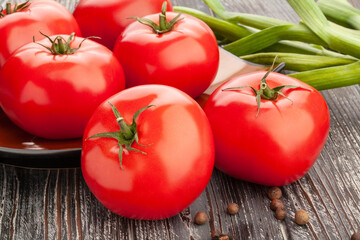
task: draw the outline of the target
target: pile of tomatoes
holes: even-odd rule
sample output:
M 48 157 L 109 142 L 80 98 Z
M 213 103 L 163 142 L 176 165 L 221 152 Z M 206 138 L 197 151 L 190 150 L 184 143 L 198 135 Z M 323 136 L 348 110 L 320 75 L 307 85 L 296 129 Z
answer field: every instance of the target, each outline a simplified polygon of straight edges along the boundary
M 270 73 L 267 79 L 268 87 L 286 86 L 276 99 L 263 99 L 256 95 L 265 72 L 259 72 L 233 78 L 214 92 L 203 110 L 195 100 L 209 87 L 216 75 L 219 63 L 219 52 L 215 36 L 207 25 L 194 17 L 173 12 L 170 0 L 136 0 L 130 1 L 108 0 L 81 0 L 72 14 L 61 5 L 51 0 L 40 0 L 16 5 L 9 4 L 0 14 L 0 105 L 5 114 L 22 129 L 36 136 L 49 139 L 83 138 L 82 157 L 81 161 L 83 176 L 90 189 L 102 204 L 112 211 L 125 217 L 141 219 L 162 219 L 176 215 L 191 204 L 201 193 L 209 182 L 214 165 L 222 171 L 234 177 L 261 184 L 281 186 L 296 181 L 311 168 L 325 143 L 329 128 L 329 113 L 325 101 L 316 90 L 297 80 L 280 74 Z

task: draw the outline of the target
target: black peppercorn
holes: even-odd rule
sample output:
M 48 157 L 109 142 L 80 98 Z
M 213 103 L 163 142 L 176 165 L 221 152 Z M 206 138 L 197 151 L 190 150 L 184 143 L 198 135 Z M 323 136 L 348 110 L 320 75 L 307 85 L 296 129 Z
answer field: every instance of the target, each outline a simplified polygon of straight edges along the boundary
M 228 235 L 224 234 L 217 230 L 212 230 L 211 233 L 211 239 L 214 240 L 234 240 L 236 239 Z
M 351 240 L 360 240 L 360 232 L 358 232 L 354 233 L 351 237 Z
M 303 225 L 307 224 L 309 220 L 309 216 L 308 214 L 305 210 L 302 209 L 298 210 L 295 214 L 295 222 L 299 225 Z
M 273 200 L 276 199 L 280 199 L 282 196 L 282 192 L 280 188 L 278 187 L 272 187 L 268 189 L 268 194 L 267 192 L 269 199 Z
M 220 236 L 220 234 L 221 234 L 219 230 L 212 230 L 211 233 L 211 238 L 214 239 Z
M 207 221 L 207 214 L 205 212 L 201 211 L 199 212 L 197 212 L 194 218 L 194 220 L 195 224 L 200 225 L 205 224 Z
M 239 208 L 238 204 L 234 203 L 230 203 L 227 207 L 227 210 L 229 214 L 233 215 L 238 213 L 239 209 Z
M 275 212 L 275 216 L 278 220 L 282 220 L 286 217 L 287 213 L 285 209 L 285 208 L 280 207 L 278 208 L 277 208 Z
M 224 234 L 220 234 L 220 235 L 213 237 L 212 240 L 234 240 L 236 239 L 232 237 Z
M 282 201 L 278 199 L 275 199 L 271 201 L 270 205 L 270 209 L 274 211 L 275 211 L 280 207 L 285 208 L 285 207 Z

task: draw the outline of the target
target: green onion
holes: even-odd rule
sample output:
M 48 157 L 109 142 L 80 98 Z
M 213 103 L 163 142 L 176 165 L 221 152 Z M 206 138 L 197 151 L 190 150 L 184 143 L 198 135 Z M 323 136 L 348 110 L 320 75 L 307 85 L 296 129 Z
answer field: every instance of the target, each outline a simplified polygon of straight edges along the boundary
M 258 53 L 254 54 L 243 56 L 241 58 L 250 62 L 265 65 L 271 65 L 276 57 L 276 65 L 282 62 L 286 62 L 286 69 L 296 71 L 306 71 L 311 70 L 333 66 L 336 66 L 350 64 L 355 62 L 355 60 L 340 58 L 324 56 L 308 55 L 304 54 L 286 53 Z
M 203 0 L 208 6 L 211 9 L 221 18 L 227 21 L 235 23 L 240 23 L 244 25 L 253 27 L 259 29 L 264 29 L 270 27 L 281 25 L 289 25 L 293 23 L 289 22 L 259 15 L 242 13 L 234 12 L 227 11 L 220 1 L 221 0 Z
M 174 6 L 174 11 L 183 13 L 188 14 L 197 18 L 205 22 L 214 32 L 217 37 L 221 36 L 222 40 L 225 39 L 231 42 L 235 41 L 251 34 L 254 32 L 258 32 L 258 30 L 252 30 L 252 31 L 237 24 L 231 23 L 209 15 L 201 11 L 186 7 L 178 6 Z M 284 40 L 268 47 L 260 47 L 256 48 L 262 50 L 260 49 L 265 48 L 261 51 L 270 52 L 282 52 L 295 53 L 317 55 L 328 56 L 351 59 L 357 59 L 350 56 L 347 56 L 336 52 L 330 51 L 319 45 L 311 45 L 296 41 L 297 42 L 292 41 Z M 281 38 L 276 38 L 275 42 Z M 250 54 L 250 52 L 244 54 Z
M 330 26 L 343 34 L 356 38 L 360 38 L 360 31 L 358 30 L 356 30 L 344 27 L 340 25 L 333 23 L 334 22 L 329 22 Z
M 219 0 L 202 0 L 223 20 L 190 8 L 174 6 L 175 11 L 187 13 L 200 19 L 209 25 L 219 39 L 226 43 L 223 48 L 249 61 L 266 65 L 270 65 L 276 55 L 278 59 L 276 63 L 285 62 L 288 70 L 301 71 L 289 75 L 309 84 L 319 90 L 348 86 L 360 83 L 360 31 L 343 27 L 351 26 L 357 29 L 356 22 L 360 22 L 358 18 L 360 11 L 351 6 L 346 0 L 319 0 L 317 5 L 314 0 L 287 0 L 303 21 L 299 24 L 295 24 L 285 21 L 258 15 L 232 12 L 226 10 Z M 324 6 L 336 5 L 337 10 L 330 13 Z M 329 22 L 321 10 L 329 17 L 333 14 L 334 22 Z
M 314 70 L 296 73 L 290 74 L 289 76 L 296 78 L 312 86 L 318 90 L 322 90 L 335 88 L 348 86 L 358 84 L 360 84 L 360 61 L 351 64 L 340 66 L 325 68 Z
M 340 31 L 340 30 L 331 26 L 324 15 L 321 11 L 317 4 L 312 0 L 287 0 L 288 2 L 307 26 L 328 45 L 331 49 L 359 58 L 360 56 L 360 40 L 354 36 L 344 34 L 344 31 Z
M 235 41 L 239 39 L 249 35 L 253 33 L 253 32 L 246 28 L 236 24 L 225 21 L 202 12 L 191 8 L 176 6 L 174 6 L 174 10 L 175 12 L 179 12 L 191 15 L 203 21 L 213 30 L 215 34 L 218 34 L 227 39 L 231 41 Z
M 224 46 L 224 49 L 238 56 L 240 56 L 253 53 L 261 50 L 274 44 L 278 42 L 282 39 L 284 32 L 288 29 L 292 27 L 292 25 L 282 25 L 278 26 L 272 27 L 266 29 L 250 35 L 234 42 Z
M 239 23 L 244 25 L 258 29 L 265 29 L 271 27 L 283 25 L 292 25 L 292 27 L 287 29 L 283 35 L 283 40 L 294 40 L 306 42 L 326 46 L 326 42 L 325 42 L 313 33 L 307 26 L 303 25 L 297 25 L 289 22 L 268 17 L 251 14 L 240 13 L 227 11 L 223 5 L 221 4 L 220 0 L 204 0 L 205 3 L 221 18 L 227 21 L 235 23 Z
M 321 10 L 329 20 L 337 23 L 343 26 L 347 27 L 351 27 L 360 30 L 360 10 L 359 10 L 355 8 L 350 4 L 346 1 L 332 0 L 319 0 L 317 3 Z
M 301 25 L 281 25 L 277 26 L 271 27 L 260 31 L 230 44 L 224 47 L 227 50 L 238 56 L 255 52 L 270 46 L 282 40 L 302 40 L 306 42 L 315 43 L 316 41 L 309 40 L 307 36 L 299 32 L 293 33 L 291 35 L 292 29 L 297 28 Z M 243 49 L 247 47 L 249 49 Z
M 234 55 L 241 56 L 257 52 L 266 48 L 270 47 L 271 50 L 275 50 L 272 48 L 278 48 L 280 52 L 285 52 L 280 50 L 278 44 L 277 46 L 273 45 L 277 43 L 281 40 L 286 39 L 291 39 L 295 36 L 289 36 L 287 30 L 293 28 L 295 25 L 281 25 L 279 26 L 271 27 L 252 34 L 229 44 L 223 47 L 224 49 L 234 54 Z M 322 55 L 345 58 L 350 59 L 357 59 L 350 56 L 346 56 L 332 51 L 326 50 L 321 46 L 317 51 L 313 48 L 311 54 Z M 296 45 L 299 50 L 301 44 L 297 43 Z M 306 47 L 304 44 L 302 50 L 305 51 Z M 306 50 L 311 50 L 308 46 Z M 289 45 L 286 47 L 290 47 Z M 300 52 L 294 51 L 300 53 Z
M 295 53 L 313 55 L 326 56 L 340 58 L 348 59 L 352 60 L 357 61 L 358 59 L 352 56 L 346 55 L 336 52 L 327 49 L 320 45 L 308 44 L 300 42 L 289 41 L 283 40 L 285 41 L 280 41 L 280 42 L 262 50 L 262 52 L 278 52 L 291 53 Z

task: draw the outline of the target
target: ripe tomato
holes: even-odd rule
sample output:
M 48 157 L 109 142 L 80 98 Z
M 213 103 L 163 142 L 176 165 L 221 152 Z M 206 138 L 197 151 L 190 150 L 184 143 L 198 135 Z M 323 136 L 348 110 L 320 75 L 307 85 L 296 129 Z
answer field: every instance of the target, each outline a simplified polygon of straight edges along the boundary
M 13 13 L 15 5 L 11 5 L 12 13 L 7 14 L 5 9 L 2 11 L 3 17 L 0 17 L 0 67 L 4 64 L 7 58 L 18 48 L 33 41 L 33 35 L 37 39 L 45 38 L 38 32 L 41 31 L 49 35 L 64 34 L 70 34 L 74 32 L 79 36 L 81 35 L 79 27 L 76 21 L 70 12 L 58 2 L 46 0 L 39 0 L 37 1 L 31 1 L 27 3 L 25 8 L 14 12 Z
M 0 104 L 5 113 L 13 122 L 26 131 L 37 136 L 50 139 L 78 138 L 82 136 L 86 123 L 97 106 L 108 97 L 123 89 L 125 85 L 123 71 L 121 66 L 110 50 L 103 46 L 90 40 L 85 40 L 80 48 L 72 54 L 54 55 L 47 49 L 35 43 L 28 44 L 18 49 L 8 60 L 0 71 Z M 69 45 L 73 48 L 77 48 L 84 39 L 77 36 Z M 43 39 L 37 43 L 50 47 L 51 45 L 49 39 Z M 66 38 L 70 36 L 61 36 Z
M 159 11 L 164 0 L 101 0 L 103 1 L 95 0 L 80 0 L 74 12 L 74 16 L 79 24 L 82 32 L 84 36 L 98 36 L 102 38 L 95 40 L 104 45 L 110 49 L 112 49 L 117 38 L 125 28 L 125 27 L 135 20 L 129 18 L 138 16 L 141 17 L 150 14 L 159 12 Z M 171 11 L 172 7 L 170 0 L 166 0 L 168 4 L 168 10 Z
M 81 165 L 84 178 L 89 188 L 102 204 L 115 213 L 125 217 L 139 219 L 163 219 L 176 215 L 191 204 L 202 192 L 210 179 L 214 164 L 214 150 L 212 133 L 207 119 L 203 111 L 195 101 L 181 91 L 171 87 L 159 85 L 146 85 L 127 89 L 111 97 L 99 106 L 90 119 L 85 130 L 83 144 Z M 120 131 L 117 118 L 131 125 L 135 112 L 149 105 L 153 105 L 141 113 L 135 121 L 137 125 L 138 144 L 134 140 L 129 146 L 143 152 L 128 151 L 124 148 L 120 165 L 119 161 L 119 149 L 118 141 L 110 137 L 96 137 L 95 134 Z M 114 115 L 112 108 L 109 103 L 113 104 L 123 118 Z
M 172 86 L 185 92 L 194 98 L 202 94 L 209 86 L 214 79 L 217 72 L 219 61 L 219 52 L 217 43 L 214 35 L 210 28 L 202 21 L 188 15 L 182 14 L 178 19 L 179 21 L 172 26 L 167 32 L 161 33 L 157 33 L 150 27 L 139 22 L 135 22 L 129 25 L 118 39 L 114 48 L 114 54 L 117 56 L 124 68 L 125 75 L 127 80 L 126 87 L 130 87 L 145 84 L 160 84 Z M 157 24 L 159 23 L 159 15 L 156 14 L 143 17 Z M 170 21 L 176 17 L 177 13 L 167 11 L 166 16 L 167 21 Z
M 211 95 L 204 109 L 209 119 L 214 134 L 216 155 L 215 166 L 222 171 L 236 178 L 260 184 L 275 186 L 279 186 L 291 183 L 302 177 L 313 165 L 321 151 L 326 141 L 329 129 L 329 112 L 325 101 L 319 92 L 306 84 L 288 76 L 277 73 L 271 73 L 267 78 L 267 85 L 272 88 L 282 85 L 294 85 L 304 88 L 291 89 L 286 87 L 281 91 L 286 97 L 279 95 L 276 100 L 269 100 L 261 99 L 258 115 L 257 99 L 254 92 L 250 87 L 233 90 L 222 90 L 228 88 L 246 86 L 250 86 L 258 91 L 260 82 L 266 72 L 257 72 L 235 77 L 222 85 Z

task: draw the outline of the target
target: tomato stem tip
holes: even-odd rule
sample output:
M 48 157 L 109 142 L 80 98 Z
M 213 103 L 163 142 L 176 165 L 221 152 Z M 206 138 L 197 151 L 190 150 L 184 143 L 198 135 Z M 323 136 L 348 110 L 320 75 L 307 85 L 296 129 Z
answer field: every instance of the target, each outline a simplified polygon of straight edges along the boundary
M 14 13 L 19 12 L 24 10 L 30 6 L 30 4 L 29 0 L 27 0 L 27 1 L 23 3 L 18 5 L 16 2 L 13 8 L 11 2 L 7 2 L 6 4 L 5 13 L 2 11 L 4 11 L 2 7 L 0 7 L 0 18 L 5 17 L 7 15 Z
M 81 46 L 84 41 L 90 38 L 96 38 L 100 39 L 100 37 L 92 36 L 84 38 L 80 43 L 77 48 L 71 48 L 71 46 L 70 45 L 75 35 L 74 31 L 71 35 L 70 34 L 67 40 L 65 39 L 61 36 L 56 36 L 54 40 L 53 40 L 47 35 L 39 31 L 41 35 L 45 36 L 51 43 L 51 47 L 48 47 L 42 44 L 35 41 L 35 36 L 33 36 L 33 42 L 45 48 L 51 52 L 51 54 L 56 55 L 69 55 L 73 54 L 78 50 L 79 50 Z
M 120 130 L 115 132 L 109 132 L 99 133 L 91 136 L 86 139 L 87 140 L 91 138 L 102 137 L 112 138 L 118 140 L 119 152 L 119 161 L 121 169 L 123 169 L 122 160 L 124 146 L 127 151 L 135 151 L 146 155 L 146 153 L 138 149 L 132 147 L 132 145 L 135 141 L 140 147 L 146 147 L 150 145 L 143 145 L 139 144 L 139 139 L 137 131 L 137 125 L 136 121 L 138 117 L 142 112 L 151 107 L 154 107 L 154 105 L 150 105 L 140 109 L 133 115 L 133 120 L 131 125 L 127 124 L 122 116 L 115 106 L 110 102 L 109 103 L 116 118 L 116 120 L 119 126 Z
M 167 3 L 165 0 L 162 5 L 161 13 L 159 15 L 159 24 L 157 24 L 154 22 L 146 18 L 135 17 L 131 17 L 129 18 L 135 19 L 140 23 L 145 25 L 151 27 L 156 34 L 162 34 L 171 31 L 175 25 L 176 24 L 180 21 L 184 19 L 182 17 L 180 20 L 181 13 L 180 13 L 174 18 L 169 22 L 168 22 L 166 18 L 166 13 Z
M 261 100 L 262 99 L 273 101 L 276 101 L 280 95 L 292 102 L 292 100 L 290 99 L 281 92 L 285 88 L 293 89 L 298 88 L 309 90 L 311 89 L 309 89 L 301 86 L 289 85 L 282 85 L 277 87 L 271 88 L 268 85 L 266 81 L 267 78 L 270 73 L 271 72 L 275 70 L 280 71 L 285 67 L 285 63 L 280 63 L 277 68 L 274 69 L 274 66 L 277 59 L 277 55 L 274 59 L 272 64 L 268 71 L 267 71 L 263 77 L 260 82 L 260 86 L 259 90 L 258 90 L 251 86 L 245 85 L 247 86 L 234 87 L 223 89 L 222 90 L 222 91 L 233 90 L 237 90 L 243 88 L 251 88 L 254 93 L 256 97 L 257 105 L 257 111 L 256 118 L 258 115 L 260 110 Z

